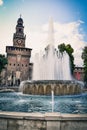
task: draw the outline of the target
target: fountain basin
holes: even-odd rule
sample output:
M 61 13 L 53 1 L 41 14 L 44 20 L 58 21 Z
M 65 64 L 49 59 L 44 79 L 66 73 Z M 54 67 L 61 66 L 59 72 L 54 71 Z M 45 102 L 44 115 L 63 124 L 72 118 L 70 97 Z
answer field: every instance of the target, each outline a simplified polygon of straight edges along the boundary
M 32 130 L 87 130 L 87 114 L 80 114 L 82 115 L 76 114 L 68 114 L 52 113 L 48 113 L 44 114 L 38 113 L 26 113 L 10 112 L 0 112 L 0 130 L 26 130 L 24 129 L 29 130 L 29 129 Z
M 82 88 L 80 83 L 74 81 L 66 80 L 35 80 L 33 81 L 23 81 L 20 85 L 19 91 L 20 91 L 24 94 L 40 95 L 51 95 L 51 91 L 53 90 L 54 91 L 54 95 L 71 95 L 78 94 L 82 92 Z

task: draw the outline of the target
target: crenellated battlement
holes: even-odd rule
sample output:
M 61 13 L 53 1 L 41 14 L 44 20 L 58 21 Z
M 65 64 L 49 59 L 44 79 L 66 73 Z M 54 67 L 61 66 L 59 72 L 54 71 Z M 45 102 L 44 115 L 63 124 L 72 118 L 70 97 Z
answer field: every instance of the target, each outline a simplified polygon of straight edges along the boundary
M 30 58 L 32 49 L 28 48 L 22 48 L 11 46 L 6 46 L 6 51 L 8 54 L 12 54 L 16 55 L 19 54 L 25 56 L 29 56 Z

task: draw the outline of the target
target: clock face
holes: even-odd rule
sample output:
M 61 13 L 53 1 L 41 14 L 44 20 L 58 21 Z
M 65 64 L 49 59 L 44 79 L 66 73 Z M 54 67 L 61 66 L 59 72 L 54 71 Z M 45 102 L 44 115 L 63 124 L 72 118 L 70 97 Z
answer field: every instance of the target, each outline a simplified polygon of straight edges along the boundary
M 17 41 L 17 45 L 20 46 L 22 46 L 22 40 L 18 39 Z
M 21 43 L 21 40 L 16 41 L 19 43 Z
M 21 39 L 15 39 L 14 44 L 16 46 L 24 46 L 24 41 Z

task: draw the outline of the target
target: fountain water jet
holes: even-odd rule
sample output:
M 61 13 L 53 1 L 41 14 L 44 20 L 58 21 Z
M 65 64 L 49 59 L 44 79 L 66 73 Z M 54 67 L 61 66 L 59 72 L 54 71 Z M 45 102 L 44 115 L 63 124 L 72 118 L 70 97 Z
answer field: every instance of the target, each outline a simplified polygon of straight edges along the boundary
M 53 90 L 51 91 L 52 95 L 52 112 L 54 112 L 54 91 Z
M 70 71 L 69 57 L 67 53 L 65 51 L 62 55 L 61 53 L 56 51 L 53 45 L 52 44 L 48 46 L 47 47 L 44 55 L 42 56 L 38 54 L 39 55 L 36 55 L 35 59 L 36 59 L 34 63 L 33 79 L 34 80 L 72 80 L 71 74 Z
M 33 75 L 33 80 L 72 80 L 70 70 L 69 56 L 68 55 L 66 52 L 62 53 L 62 54 L 54 48 L 54 42 L 55 44 L 54 37 L 54 32 L 53 21 L 51 17 L 49 23 L 48 40 L 48 44 L 50 45 L 47 45 L 46 49 L 45 47 L 45 53 L 43 54 L 36 54 L 34 62 Z

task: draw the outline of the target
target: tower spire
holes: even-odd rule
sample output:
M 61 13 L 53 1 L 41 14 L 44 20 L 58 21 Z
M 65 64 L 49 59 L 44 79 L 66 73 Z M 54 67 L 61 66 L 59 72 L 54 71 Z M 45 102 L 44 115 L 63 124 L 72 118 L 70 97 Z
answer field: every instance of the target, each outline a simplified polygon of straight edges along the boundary
M 22 15 L 20 13 L 20 19 Z

